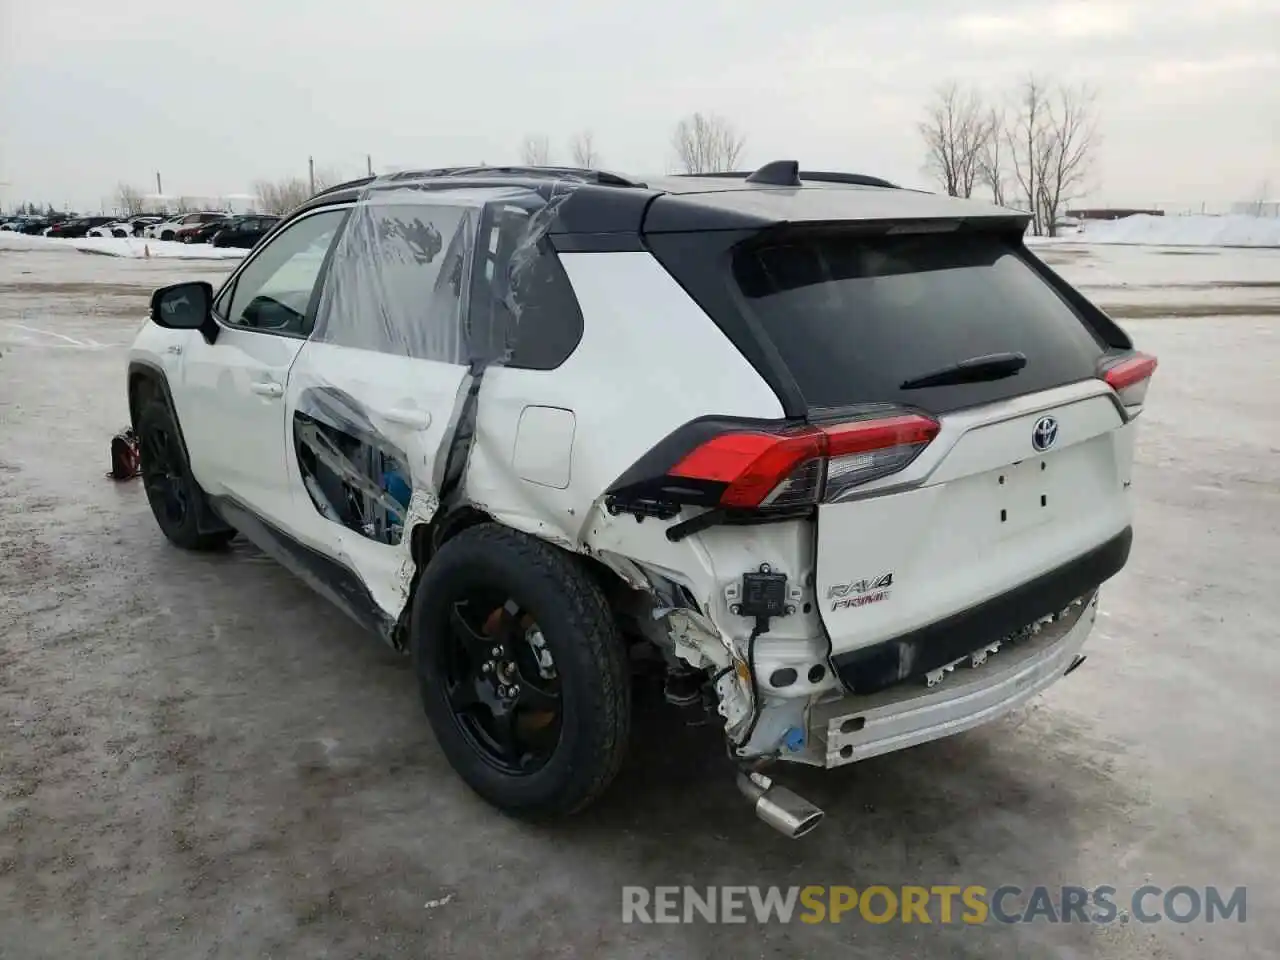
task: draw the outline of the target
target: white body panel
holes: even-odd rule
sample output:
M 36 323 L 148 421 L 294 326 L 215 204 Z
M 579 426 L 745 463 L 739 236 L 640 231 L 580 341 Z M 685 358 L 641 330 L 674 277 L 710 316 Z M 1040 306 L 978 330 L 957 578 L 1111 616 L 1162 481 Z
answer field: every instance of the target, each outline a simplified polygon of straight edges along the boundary
M 298 339 L 224 326 L 214 344 L 207 343 L 199 332 L 186 331 L 178 387 L 173 393 L 194 476 L 209 495 L 229 495 L 294 534 L 300 527 L 286 475 L 286 426 L 284 393 L 289 371 L 304 342 Z
M 562 254 L 560 258 L 586 319 L 581 344 L 559 368 L 547 372 L 495 367 L 486 372 L 480 396 L 476 442 L 470 457 L 466 483 L 467 497 L 506 524 L 571 548 L 612 549 L 621 545 L 632 559 L 696 568 L 695 544 L 674 545 L 665 539 L 658 523 L 637 524 L 634 518 L 595 511 L 609 485 L 651 448 L 683 423 L 708 414 L 769 418 L 783 415 L 778 399 L 739 352 L 651 255 L 640 252 Z M 518 443 L 522 447 L 542 444 L 571 461 L 568 485 L 562 488 L 522 478 L 514 463 Z M 530 405 L 570 410 L 575 420 L 568 450 L 562 428 L 549 438 L 521 431 L 522 418 Z M 650 544 L 652 532 L 661 543 L 656 550 Z
M 1131 521 L 1126 444 L 1118 439 L 1133 429 L 1124 423 L 1105 385 L 1099 381 L 942 417 L 943 431 L 904 475 L 882 479 L 879 494 L 819 507 L 817 582 L 819 603 L 835 654 L 887 640 L 969 608 L 1050 571 L 1119 534 Z M 1047 411 L 1059 420 L 1059 439 L 1047 452 L 1036 454 L 1031 441 L 1034 424 Z M 841 585 L 879 578 L 892 573 L 891 587 L 842 594 Z M 917 476 L 921 485 L 896 492 L 891 491 Z

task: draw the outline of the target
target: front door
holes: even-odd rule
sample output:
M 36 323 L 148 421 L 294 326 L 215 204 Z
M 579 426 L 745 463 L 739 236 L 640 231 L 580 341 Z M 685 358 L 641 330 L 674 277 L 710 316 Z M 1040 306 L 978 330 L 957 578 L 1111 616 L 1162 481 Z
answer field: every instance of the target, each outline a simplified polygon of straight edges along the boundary
M 285 394 L 290 370 L 309 333 L 314 319 L 313 298 L 329 248 L 347 211 L 331 208 L 300 218 L 253 255 L 216 300 L 214 311 L 220 327 L 217 339 L 210 345 L 199 334 L 193 335 L 183 354 L 180 385 L 174 396 L 196 479 L 210 495 L 231 497 L 262 517 L 294 533 L 296 502 L 289 491 L 285 452 Z

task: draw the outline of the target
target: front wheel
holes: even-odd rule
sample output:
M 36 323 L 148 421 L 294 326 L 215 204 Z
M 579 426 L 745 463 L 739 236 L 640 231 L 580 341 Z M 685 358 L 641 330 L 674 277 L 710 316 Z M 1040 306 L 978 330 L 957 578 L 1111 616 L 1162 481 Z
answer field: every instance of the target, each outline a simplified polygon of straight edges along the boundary
M 235 537 L 235 530 L 228 528 L 202 532 L 199 523 L 204 494 L 191 473 L 180 438 L 176 419 L 165 400 L 153 398 L 146 401 L 139 413 L 136 426 L 140 450 L 140 470 L 147 498 L 157 523 L 166 538 L 181 548 L 200 551 L 218 549 Z
M 601 591 L 574 558 L 542 541 L 494 524 L 483 524 L 466 530 L 444 544 L 430 561 L 415 591 L 410 642 L 425 711 L 449 763 L 471 788 L 490 803 L 513 815 L 551 818 L 578 812 L 599 797 L 616 775 L 625 753 L 630 725 L 630 693 L 625 646 Z

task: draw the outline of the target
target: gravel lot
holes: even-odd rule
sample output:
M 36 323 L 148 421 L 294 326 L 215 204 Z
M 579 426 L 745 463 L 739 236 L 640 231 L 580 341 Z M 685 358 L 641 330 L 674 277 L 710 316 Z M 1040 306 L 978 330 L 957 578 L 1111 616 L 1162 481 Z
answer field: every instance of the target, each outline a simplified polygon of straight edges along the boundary
M 184 278 L 223 276 L 228 265 L 0 250 L 0 957 L 860 957 L 1268 957 L 1280 940 L 1275 863 L 1280 862 L 1280 751 L 1276 751 L 1280 604 L 1280 250 L 1185 251 L 1059 246 L 1040 249 L 1162 359 L 1143 419 L 1135 471 L 1137 538 L 1130 566 L 1107 587 L 1086 665 L 1024 710 L 981 730 L 837 771 L 788 774 L 787 781 L 827 810 L 827 823 L 805 840 L 789 843 L 756 821 L 736 791 L 715 730 L 686 726 L 652 698 L 640 702 L 629 764 L 605 801 L 568 826 L 537 829 L 499 817 L 452 776 L 424 721 L 407 665 L 246 544 L 218 556 L 190 556 L 168 546 L 154 525 L 139 484 L 105 480 L 108 437 L 127 422 L 123 361 L 152 287 Z M 1112 885 L 1124 892 L 1145 884 L 1249 886 L 1246 923 L 869 925 L 852 913 L 841 925 L 622 925 L 621 885 L 806 884 Z

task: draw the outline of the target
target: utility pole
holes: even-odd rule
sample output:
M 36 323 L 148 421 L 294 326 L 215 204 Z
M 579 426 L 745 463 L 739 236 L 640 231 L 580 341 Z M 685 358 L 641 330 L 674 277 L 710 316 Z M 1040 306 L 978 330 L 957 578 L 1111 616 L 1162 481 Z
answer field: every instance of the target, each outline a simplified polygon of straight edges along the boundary
M 369 176 L 373 176 L 373 172 L 371 159 L 371 155 L 367 154 L 366 157 L 367 173 Z
M 163 192 L 161 182 L 161 175 L 158 170 L 156 173 L 156 188 L 158 196 L 162 196 Z
M 309 175 L 309 186 L 310 194 L 314 195 L 315 191 L 314 161 L 313 157 L 308 157 Z

